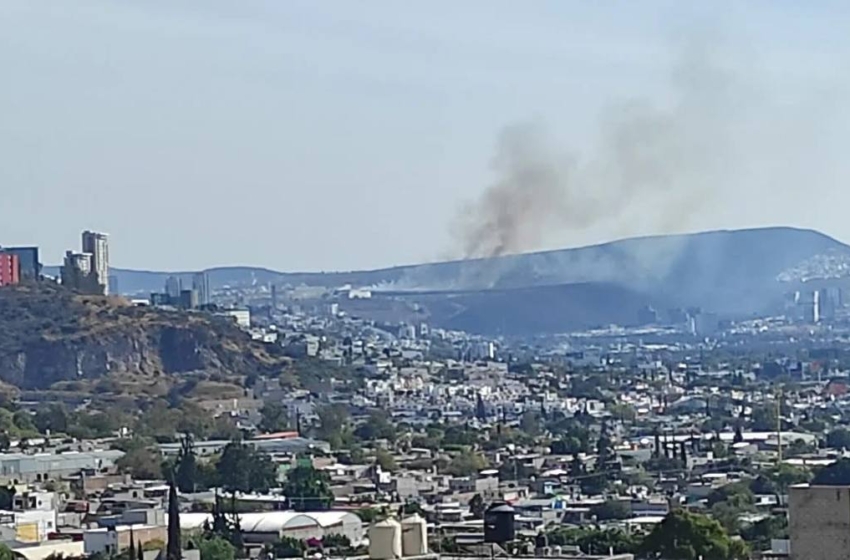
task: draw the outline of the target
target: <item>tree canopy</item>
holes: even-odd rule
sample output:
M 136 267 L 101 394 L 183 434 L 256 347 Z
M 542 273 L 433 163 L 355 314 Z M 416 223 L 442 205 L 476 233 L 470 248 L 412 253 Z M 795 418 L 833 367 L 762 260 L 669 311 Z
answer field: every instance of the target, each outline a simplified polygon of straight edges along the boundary
M 265 493 L 275 484 L 277 477 L 276 467 L 268 454 L 258 451 L 253 447 L 240 442 L 231 442 L 224 449 L 221 456 L 216 464 L 216 470 L 224 489 L 230 492 L 241 492 L 245 493 L 256 492 Z
M 334 497 L 330 489 L 330 478 L 327 473 L 317 470 L 311 465 L 299 465 L 289 471 L 286 482 L 283 487 L 283 492 L 287 499 L 291 508 L 297 511 L 309 511 L 326 510 L 331 507 Z
M 743 560 L 748 558 L 748 551 L 743 543 L 731 539 L 719 522 L 706 516 L 690 513 L 684 510 L 675 510 L 667 515 L 642 542 L 639 548 L 639 554 L 645 558 L 660 559 L 695 560 L 701 557 L 714 560 Z

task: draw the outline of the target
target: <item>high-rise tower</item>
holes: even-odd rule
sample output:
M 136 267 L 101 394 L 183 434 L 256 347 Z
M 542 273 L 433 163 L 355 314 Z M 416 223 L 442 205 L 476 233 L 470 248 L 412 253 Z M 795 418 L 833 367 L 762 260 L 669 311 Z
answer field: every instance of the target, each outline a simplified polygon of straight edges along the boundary
M 92 255 L 92 268 L 97 282 L 103 289 L 104 295 L 108 295 L 109 289 L 109 259 L 108 238 L 107 234 L 89 231 L 85 231 L 82 235 L 82 249 L 84 253 L 88 253 Z

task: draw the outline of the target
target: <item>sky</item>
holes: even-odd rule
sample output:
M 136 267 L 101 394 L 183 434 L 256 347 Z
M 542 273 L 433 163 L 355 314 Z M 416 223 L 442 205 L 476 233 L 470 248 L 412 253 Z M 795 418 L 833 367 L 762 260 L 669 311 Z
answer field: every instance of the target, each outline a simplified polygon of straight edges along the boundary
M 562 204 L 581 211 L 546 215 L 513 251 L 569 247 L 635 235 L 774 225 L 809 227 L 850 242 L 850 164 L 844 154 L 850 140 L 849 6 L 841 2 L 751 1 L 747 2 L 434 0 L 415 1 L 217 0 L 4 0 L 0 10 L 0 245 L 40 245 L 45 263 L 58 263 L 66 249 L 77 249 L 84 228 L 109 232 L 112 265 L 137 269 L 190 270 L 222 265 L 257 265 L 286 271 L 362 269 L 464 256 L 462 224 L 504 172 L 493 162 L 504 130 L 529 123 L 543 134 L 547 157 L 572 169 Z M 604 171 L 624 169 L 616 140 L 625 128 L 639 144 L 644 135 L 631 126 L 640 119 L 673 131 L 648 154 L 653 174 L 635 191 Z M 623 117 L 625 107 L 640 107 L 639 119 Z M 579 219 L 590 206 L 595 219 Z

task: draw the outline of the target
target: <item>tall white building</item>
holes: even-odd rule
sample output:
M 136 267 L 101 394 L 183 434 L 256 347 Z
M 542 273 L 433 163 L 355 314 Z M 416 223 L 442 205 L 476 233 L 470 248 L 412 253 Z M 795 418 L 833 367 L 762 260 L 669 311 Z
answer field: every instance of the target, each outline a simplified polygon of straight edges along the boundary
M 107 234 L 89 231 L 85 231 L 82 235 L 82 249 L 84 253 L 88 253 L 92 255 L 92 270 L 94 271 L 97 283 L 102 286 L 104 295 L 108 295 L 109 289 L 109 261 L 108 238 Z
M 205 272 L 197 272 L 193 278 L 193 290 L 197 291 L 199 305 L 209 305 L 211 302 L 211 294 L 209 274 Z

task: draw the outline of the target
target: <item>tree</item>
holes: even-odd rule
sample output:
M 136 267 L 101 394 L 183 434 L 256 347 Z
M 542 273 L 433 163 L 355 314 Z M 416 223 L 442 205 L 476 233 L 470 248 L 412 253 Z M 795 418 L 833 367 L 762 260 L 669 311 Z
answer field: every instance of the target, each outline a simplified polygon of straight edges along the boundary
M 580 528 L 559 528 L 547 534 L 549 544 L 553 546 L 578 546 L 584 554 L 607 554 L 611 549 L 616 554 L 633 554 L 637 549 L 640 542 L 639 537 L 618 529 L 599 529 L 587 527 Z
M 391 441 L 395 441 L 397 436 L 396 428 L 385 411 L 379 410 L 370 412 L 365 422 L 358 426 L 354 433 L 358 439 L 366 441 L 372 441 L 380 439 L 385 439 Z
M 33 419 L 33 423 L 40 433 L 45 433 L 49 432 L 54 433 L 63 433 L 67 431 L 68 427 L 68 414 L 63 406 L 56 404 L 52 404 L 45 408 L 40 408 L 36 413 Z
M 850 485 L 850 459 L 843 458 L 823 468 L 817 472 L 811 483 L 812 485 L 839 486 L 843 486 Z
M 276 403 L 266 403 L 260 411 L 261 417 L 259 428 L 262 432 L 271 433 L 287 430 L 290 426 L 289 419 L 286 409 L 282 406 Z
M 340 448 L 350 442 L 351 436 L 348 413 L 345 407 L 341 405 L 336 404 L 317 407 L 315 412 L 319 419 L 319 425 L 317 429 L 318 438 L 328 441 L 333 448 Z
M 394 456 L 389 451 L 382 449 L 378 449 L 375 454 L 375 464 L 381 467 L 382 470 L 388 472 L 394 472 L 398 468 Z
M 182 560 L 182 551 L 180 525 L 179 515 L 180 513 L 176 486 L 172 479 L 169 483 L 168 506 L 168 520 L 167 537 L 166 560 Z
M 828 433 L 826 440 L 827 447 L 842 450 L 850 449 L 850 430 L 842 428 L 838 428 Z
M 597 521 L 621 520 L 630 518 L 632 515 L 632 511 L 628 503 L 622 500 L 608 500 L 600 504 L 591 507 L 590 513 L 596 516 Z
M 446 469 L 446 473 L 459 477 L 466 476 L 470 476 L 479 472 L 485 469 L 489 466 L 485 457 L 478 453 L 463 453 L 453 457 Z
M 158 451 L 149 447 L 141 446 L 130 448 L 116 463 L 117 467 L 123 472 L 130 473 L 136 479 L 148 480 L 161 479 L 163 476 L 161 465 L 162 465 L 162 458 Z
M 13 510 L 14 498 L 16 492 L 16 488 L 11 485 L 7 487 L 0 487 L 0 509 L 4 510 L 9 511 Z
M 469 505 L 470 511 L 475 519 L 483 519 L 486 508 L 486 504 L 482 496 L 476 493 L 470 500 Z
M 786 515 L 772 515 L 753 524 L 743 529 L 741 533 L 742 538 L 750 545 L 753 550 L 761 551 L 769 548 L 773 539 L 788 539 L 788 524 Z
M 4 544 L 0 544 L 0 560 L 14 560 L 15 556 L 10 548 Z
M 269 455 L 241 442 L 231 442 L 224 449 L 221 456 L 216 464 L 218 479 L 222 482 L 224 489 L 231 493 L 240 492 L 247 493 L 256 492 L 265 493 L 274 485 L 277 479 L 276 468 Z
M 743 544 L 730 538 L 720 523 L 706 516 L 695 514 L 682 510 L 674 510 L 665 517 L 642 542 L 638 552 L 641 557 L 660 559 L 695 560 L 701 558 L 716 560 L 743 560 L 748 558 L 748 552 Z
M 519 430 L 531 437 L 536 437 L 540 435 L 541 431 L 541 419 L 540 414 L 536 411 L 527 411 L 521 416 Z
M 185 433 L 181 441 L 181 448 L 177 462 L 177 468 L 175 477 L 176 483 L 180 491 L 184 493 L 194 493 L 196 488 L 197 471 L 196 458 L 194 450 L 193 440 L 191 434 Z
M 792 485 L 810 482 L 812 479 L 812 473 L 808 469 L 796 467 L 783 463 L 764 472 L 764 475 L 772 481 L 776 488 L 776 492 L 783 493 L 787 493 L 788 487 Z
M 776 430 L 778 423 L 778 416 L 776 406 L 769 404 L 768 405 L 756 408 L 753 410 L 751 418 L 752 425 L 752 429 L 758 431 L 772 431 Z
M 214 537 L 201 539 L 198 544 L 198 549 L 202 560 L 234 560 L 236 553 L 236 548 L 229 542 L 223 538 L 214 535 Z
M 334 495 L 330 489 L 330 478 L 328 474 L 315 468 L 311 465 L 305 464 L 297 466 L 289 471 L 283 491 L 291 508 L 297 511 L 313 511 L 330 509 L 334 499 Z

